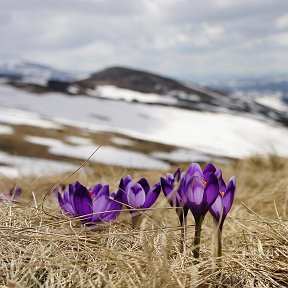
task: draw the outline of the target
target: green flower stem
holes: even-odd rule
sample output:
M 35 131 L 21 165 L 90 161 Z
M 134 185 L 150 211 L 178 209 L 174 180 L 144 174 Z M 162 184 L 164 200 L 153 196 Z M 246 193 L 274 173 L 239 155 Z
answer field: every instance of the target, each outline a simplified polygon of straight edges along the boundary
M 136 213 L 134 214 L 133 212 L 132 217 L 132 229 L 134 229 L 138 228 L 138 226 L 139 222 L 138 224 L 141 215 L 140 213 Z
M 222 228 L 221 230 L 218 224 L 217 227 L 217 257 L 221 257 L 222 255 Z
M 220 226 L 219 222 L 218 222 L 214 219 L 215 232 L 215 236 L 213 237 L 214 241 L 213 240 L 214 246 L 214 256 L 218 258 L 220 258 L 222 255 L 222 226 Z
M 195 232 L 194 241 L 193 243 L 194 247 L 193 252 L 194 258 L 199 258 L 200 250 L 201 235 L 202 225 L 204 218 L 202 217 L 201 216 L 200 220 L 195 223 Z
M 184 213 L 180 214 L 179 219 L 181 227 L 181 234 L 180 245 L 179 250 L 180 248 L 180 253 L 183 253 L 184 252 L 185 240 L 185 235 L 187 223 L 187 217 L 186 217 L 182 214 Z

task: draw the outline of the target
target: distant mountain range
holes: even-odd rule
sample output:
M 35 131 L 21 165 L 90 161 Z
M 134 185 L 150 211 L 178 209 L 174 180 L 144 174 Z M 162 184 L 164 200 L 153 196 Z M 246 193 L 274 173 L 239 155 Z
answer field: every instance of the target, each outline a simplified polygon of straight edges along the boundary
M 216 83 L 210 86 L 222 90 L 229 94 L 244 94 L 248 97 L 254 98 L 259 96 L 278 95 L 282 98 L 282 100 L 288 104 L 288 76 L 269 77 L 263 77 L 248 79 L 239 79 Z
M 235 113 L 246 113 L 254 117 L 262 117 L 276 121 L 288 126 L 288 117 L 287 110 L 280 109 L 275 105 L 270 105 L 270 100 L 260 102 L 257 97 L 264 91 L 275 91 L 281 87 L 281 91 L 285 91 L 280 100 L 284 99 L 288 99 L 287 93 L 288 89 L 286 80 L 276 82 L 270 81 L 254 82 L 252 81 L 228 82 L 224 85 L 215 85 L 210 88 L 194 84 L 189 84 L 152 73 L 124 67 L 111 67 L 98 72 L 92 73 L 84 77 L 69 73 L 56 70 L 47 66 L 26 62 L 12 62 L 12 63 L 0 65 L 0 77 L 4 79 L 5 83 L 21 89 L 36 93 L 59 92 L 71 95 L 81 95 L 119 100 L 138 101 L 147 103 L 174 106 L 180 108 L 201 111 Z M 244 97 L 245 93 L 252 93 L 253 91 L 258 93 L 256 97 Z
M 47 66 L 30 62 L 14 61 L 11 62 L 0 65 L 0 77 L 4 78 L 3 77 L 17 80 L 21 80 L 28 83 L 44 85 L 48 80 L 67 81 L 71 81 L 76 78 L 72 74 L 57 70 Z

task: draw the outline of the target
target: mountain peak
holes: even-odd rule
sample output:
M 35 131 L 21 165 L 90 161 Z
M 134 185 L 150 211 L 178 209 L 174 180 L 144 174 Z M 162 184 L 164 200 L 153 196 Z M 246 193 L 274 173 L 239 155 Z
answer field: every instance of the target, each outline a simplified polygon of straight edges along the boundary
M 98 72 L 91 74 L 89 78 L 79 81 L 79 85 L 84 85 L 92 88 L 93 89 L 99 85 L 112 85 L 116 86 L 120 88 L 129 89 L 140 92 L 145 93 L 157 93 L 163 95 L 172 91 L 179 90 L 189 93 L 192 90 L 184 84 L 178 81 L 162 76 L 152 73 L 125 67 L 117 66 L 113 66 L 115 67 L 110 67 Z

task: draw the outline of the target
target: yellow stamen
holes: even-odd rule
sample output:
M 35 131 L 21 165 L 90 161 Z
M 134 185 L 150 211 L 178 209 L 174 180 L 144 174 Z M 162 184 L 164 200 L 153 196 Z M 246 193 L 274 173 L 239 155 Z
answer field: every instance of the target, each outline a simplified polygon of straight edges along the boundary
M 202 178 L 202 183 L 205 188 L 207 183 L 204 179 L 203 180 Z
M 221 191 L 220 193 L 222 197 L 223 198 L 225 194 L 225 192 Z

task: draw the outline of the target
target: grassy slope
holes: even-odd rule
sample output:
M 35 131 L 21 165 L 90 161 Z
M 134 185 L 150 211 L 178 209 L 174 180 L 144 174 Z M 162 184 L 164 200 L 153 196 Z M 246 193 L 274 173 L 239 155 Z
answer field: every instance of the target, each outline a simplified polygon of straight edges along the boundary
M 189 216 L 188 222 L 186 250 L 184 254 L 180 254 L 178 249 L 179 229 L 175 212 L 171 209 L 162 195 L 156 205 L 142 217 L 143 221 L 139 230 L 131 231 L 129 213 L 123 211 L 117 223 L 100 225 L 93 229 L 81 227 L 78 221 L 72 221 L 61 214 L 52 194 L 41 207 L 43 196 L 61 177 L 19 180 L 19 184 L 27 188 L 19 203 L 2 203 L 0 207 L 0 284 L 10 287 L 158 287 L 213 287 L 219 285 L 223 287 L 285 287 L 288 282 L 288 233 L 287 213 L 288 191 L 288 161 L 272 157 L 267 160 L 255 157 L 248 160 L 236 162 L 223 167 L 225 180 L 236 174 L 238 187 L 234 206 L 224 226 L 224 252 L 221 266 L 212 255 L 213 227 L 210 214 L 207 216 L 203 228 L 203 237 L 200 262 L 194 262 L 191 251 L 194 220 Z M 129 171 L 118 168 L 107 168 L 98 170 L 86 169 L 80 174 L 72 176 L 67 183 L 79 178 L 86 184 L 91 184 L 95 181 L 107 182 L 116 187 L 119 178 L 129 173 L 135 177 L 146 176 L 152 182 L 157 180 L 160 175 L 165 175 L 164 171 Z M 2 186 L 8 187 L 12 183 L 7 179 L 3 179 Z M 33 190 L 35 199 L 31 197 Z

